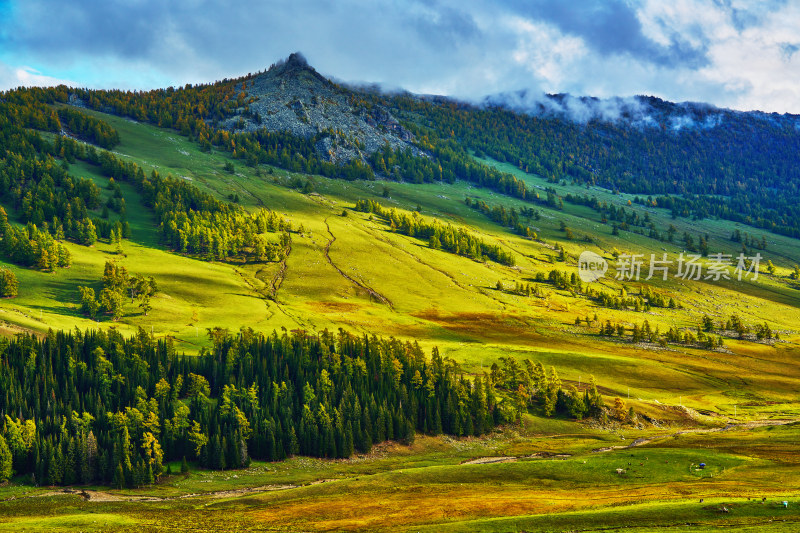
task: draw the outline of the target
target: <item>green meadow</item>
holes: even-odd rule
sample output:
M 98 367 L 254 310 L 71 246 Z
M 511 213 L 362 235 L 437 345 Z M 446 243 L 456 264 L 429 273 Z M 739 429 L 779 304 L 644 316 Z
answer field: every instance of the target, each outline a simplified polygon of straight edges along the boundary
M 795 531 L 800 525 L 800 462 L 797 455 L 798 426 L 779 422 L 800 420 L 800 285 L 788 276 L 800 259 L 799 241 L 721 220 L 672 219 L 669 212 L 632 203 L 634 196 L 546 180 L 503 163 L 483 161 L 514 174 L 536 190 L 596 196 L 601 201 L 648 215 L 660 232 L 674 223 L 678 234 L 708 235 L 709 251 L 736 254 L 742 246 L 729 240 L 736 228 L 768 243 L 757 281 L 620 281 L 608 276 L 592 285 L 613 294 L 638 295 L 644 286 L 679 302 L 680 309 L 654 307 L 648 312 L 607 309 L 584 297 L 534 279 L 555 269 L 577 274 L 577 255 L 591 249 L 613 262 L 613 251 L 678 256 L 684 247 L 625 231 L 616 236 L 591 208 L 564 203 L 563 210 L 534 204 L 541 218 L 529 221 L 539 240 L 523 238 L 464 204 L 466 196 L 507 208 L 532 205 L 466 183 L 418 185 L 398 182 L 333 180 L 265 166 L 249 167 L 219 151 L 205 152 L 179 133 L 89 110 L 116 128 L 122 141 L 113 152 L 150 170 L 182 178 L 223 200 L 235 195 L 247 210 L 266 208 L 282 214 L 293 226 L 291 251 L 284 264 L 208 262 L 167 249 L 157 239 L 155 217 L 132 186 L 121 183 L 132 233 L 120 246 L 99 240 L 92 248 L 68 243 L 73 265 L 50 274 L 0 262 L 18 276 L 19 295 L 0 301 L 0 327 L 5 334 L 79 328 L 114 328 L 129 335 L 141 329 L 173 340 L 178 351 L 192 355 L 211 345 L 208 328 L 279 330 L 375 332 L 417 342 L 428 352 L 435 346 L 471 374 L 487 371 L 503 356 L 555 366 L 562 380 L 583 388 L 593 376 L 608 406 L 618 397 L 639 415 L 636 424 L 556 420 L 531 416 L 481 439 L 418 436 L 413 446 L 386 444 L 366 456 L 334 461 L 295 457 L 281 463 L 253 463 L 248 470 L 217 472 L 195 469 L 180 475 L 177 463 L 159 484 L 144 489 L 115 491 L 99 486 L 69 494 L 16 479 L 0 489 L 0 531 L 147 531 L 156 529 L 314 531 L 346 530 L 411 531 L 569 531 L 625 530 L 704 531 L 725 527 L 745 531 Z M 353 210 L 360 198 L 460 227 L 515 254 L 516 266 L 482 262 L 430 248 L 427 242 L 395 232 L 379 217 Z M 605 320 L 631 328 L 647 320 L 652 328 L 694 330 L 706 314 L 718 324 L 737 314 L 749 326 L 767 323 L 781 338 L 770 342 L 726 337 L 722 350 L 675 344 L 660 346 L 598 336 L 597 329 Z M 105 262 L 116 261 L 133 274 L 153 276 L 160 288 L 147 315 L 130 303 L 119 321 L 93 321 L 80 313 L 78 286 L 100 287 Z M 106 196 L 108 180 L 89 164 L 70 164 L 70 173 L 94 180 Z M 519 296 L 509 289 L 520 283 L 539 287 L 542 296 Z M 296 185 L 310 181 L 314 192 L 304 193 Z M 765 272 L 767 259 L 777 267 L 773 274 Z M 562 222 L 574 233 L 570 240 L 561 228 Z M 223 170 L 226 160 L 234 163 L 234 172 Z M 654 439 L 631 448 L 635 439 Z M 568 255 L 561 261 L 556 245 Z
M 651 528 L 702 531 L 723 527 L 738 530 L 794 531 L 800 521 L 800 494 L 797 490 L 796 425 L 768 426 L 755 429 L 736 428 L 725 431 L 691 431 L 630 448 L 631 439 L 643 431 L 621 431 L 629 440 L 620 442 L 620 436 L 568 424 L 546 428 L 556 433 L 544 435 L 534 432 L 536 421 L 528 420 L 523 426 L 478 439 L 419 438 L 412 446 L 389 445 L 377 447 L 370 455 L 335 461 L 296 457 L 280 463 L 253 463 L 248 469 L 219 472 L 190 469 L 189 473 L 166 475 L 158 485 L 136 490 L 113 491 L 103 487 L 79 488 L 69 493 L 45 489 L 23 490 L 13 485 L 0 489 L 0 529 L 69 531 L 101 529 L 108 531 L 156 530 L 160 529 L 318 531 L 345 530 L 398 531 L 554 531 L 622 529 L 641 532 Z M 599 452 L 621 442 L 621 447 Z M 651 437 L 664 433 L 649 431 Z

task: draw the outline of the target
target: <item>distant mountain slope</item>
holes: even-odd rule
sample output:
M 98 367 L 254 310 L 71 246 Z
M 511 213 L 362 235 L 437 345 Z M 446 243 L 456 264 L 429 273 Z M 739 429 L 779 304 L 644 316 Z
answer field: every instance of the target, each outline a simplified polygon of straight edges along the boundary
M 18 294 L 0 304 L 0 334 L 91 327 L 158 336 L 164 350 L 199 352 L 217 345 L 225 330 L 315 332 L 349 330 L 361 336 L 374 333 L 441 347 L 448 360 L 463 362 L 467 372 L 484 372 L 491 360 L 512 355 L 556 364 L 568 384 L 591 374 L 608 386 L 605 396 L 622 396 L 629 385 L 638 397 L 661 398 L 670 390 L 716 412 L 742 403 L 742 374 L 747 373 L 747 391 L 765 399 L 749 408 L 763 417 L 796 408 L 798 313 L 800 248 L 795 240 L 722 221 L 698 220 L 637 204 L 634 197 L 584 185 L 572 167 L 600 147 L 650 154 L 659 161 L 673 153 L 641 150 L 642 139 L 674 140 L 674 133 L 648 137 L 629 128 L 606 128 L 465 105 L 451 100 L 353 90 L 329 83 L 294 59 L 268 73 L 206 85 L 140 93 L 62 88 L 17 90 L 0 95 L 0 201 L 8 220 L 0 223 L 0 267 L 18 275 Z M 284 80 L 286 93 L 332 94 L 353 103 L 336 106 L 343 120 L 357 121 L 358 110 L 384 109 L 404 125 L 425 157 L 388 146 L 367 155 L 367 163 L 319 163 L 315 146 L 323 134 L 228 130 L 218 126 L 230 119 L 245 121 L 260 86 Z M 618 252 L 677 259 L 681 252 L 736 255 L 745 247 L 746 256 L 763 255 L 758 281 L 681 279 L 674 264 L 669 278 L 645 283 L 611 275 L 591 287 L 580 280 L 575 259 L 589 249 L 613 264 Z M 551 174 L 536 175 L 518 170 L 517 152 L 555 166 Z M 140 278 L 156 281 L 158 293 L 139 298 Z M 709 146 L 699 141 L 693 152 L 714 162 Z M 753 194 L 754 207 L 786 198 Z M 342 355 L 326 341 L 319 363 L 327 365 L 329 352 Z M 215 395 L 230 381 L 216 372 Z M 673 201 L 711 202 L 688 194 Z M 706 274 L 714 258 L 700 259 Z M 116 366 L 116 351 L 108 350 L 108 359 Z M 346 390 L 331 372 L 337 391 Z M 250 386 L 237 378 L 237 391 Z M 780 332 L 780 342 L 765 335 Z M 230 354 L 246 355 L 232 345 Z
M 319 74 L 297 53 L 262 73 L 205 85 L 140 92 L 92 91 L 62 87 L 9 94 L 5 97 L 33 98 L 48 102 L 84 102 L 87 107 L 174 129 L 198 141 L 203 150 L 221 149 L 250 166 L 270 164 L 292 171 L 350 180 L 382 178 L 419 183 L 465 181 L 528 201 L 536 201 L 537 193 L 512 174 L 484 165 L 480 160 L 483 155 L 555 182 L 564 181 L 640 195 L 639 202 L 666 208 L 676 217 L 704 218 L 719 217 L 800 239 L 800 132 L 796 116 L 730 111 L 703 104 L 676 104 L 649 97 L 603 100 L 557 95 L 538 99 L 521 92 L 516 98 L 496 96 L 477 106 L 447 98 L 396 94 L 335 84 Z
M 796 207 L 800 199 L 800 131 L 796 116 L 722 110 L 701 104 L 676 104 L 649 97 L 603 101 L 559 95 L 527 107 L 521 101 L 488 99 L 481 106 L 440 98 L 422 98 L 409 95 L 383 96 L 398 117 L 419 124 L 417 135 L 432 145 L 448 142 L 479 156 L 484 155 L 545 177 L 554 182 L 561 180 L 599 186 L 612 190 L 654 197 L 649 202 L 671 210 L 677 216 L 700 218 L 715 216 L 755 226 L 794 237 L 800 237 L 800 213 Z

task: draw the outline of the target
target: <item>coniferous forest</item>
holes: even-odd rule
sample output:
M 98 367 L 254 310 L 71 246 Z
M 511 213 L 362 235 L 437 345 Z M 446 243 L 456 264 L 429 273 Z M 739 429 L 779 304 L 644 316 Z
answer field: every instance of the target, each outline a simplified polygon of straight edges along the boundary
M 157 479 L 167 460 L 195 460 L 212 469 L 239 468 L 255 459 L 275 461 L 297 454 L 336 459 L 370 451 L 372 445 L 388 440 L 410 443 L 416 434 L 481 435 L 501 423 L 517 420 L 528 408 L 540 408 L 547 417 L 557 413 L 574 417 L 599 414 L 603 403 L 594 385 L 581 395 L 574 387 L 563 388 L 554 368 L 547 374 L 542 365 L 505 358 L 484 375 L 468 379 L 454 360 L 441 357 L 435 347 L 428 357 L 417 344 L 373 336 L 354 336 L 342 330 L 311 335 L 303 332 L 263 335 L 246 328 L 234 336 L 224 329 L 209 330 L 214 348 L 189 357 L 177 354 L 170 339 L 156 339 L 142 331 L 130 339 L 111 331 L 51 332 L 43 338 L 27 335 L 0 341 L 0 480 L 15 474 L 29 474 L 36 484 L 109 483 L 116 487 L 146 485 Z
M 480 156 L 487 156 L 555 181 L 564 180 L 623 192 L 659 196 L 650 203 L 672 210 L 674 215 L 699 219 L 716 216 L 794 237 L 800 237 L 800 218 L 795 207 L 800 197 L 800 181 L 795 158 L 800 142 L 794 118 L 760 114 L 751 114 L 707 108 L 696 117 L 698 122 L 716 121 L 714 126 L 691 127 L 675 130 L 664 125 L 644 128 L 626 123 L 596 120 L 583 124 L 555 117 L 529 115 L 493 106 L 479 107 L 442 98 L 432 102 L 407 95 L 389 97 L 390 105 L 402 116 L 416 121 L 409 125 L 422 145 L 432 145 L 454 155 L 443 159 L 457 160 L 469 150 Z M 681 112 L 678 106 L 653 97 L 641 98 L 656 114 Z M 515 196 L 525 198 L 531 196 L 531 191 L 519 191 Z

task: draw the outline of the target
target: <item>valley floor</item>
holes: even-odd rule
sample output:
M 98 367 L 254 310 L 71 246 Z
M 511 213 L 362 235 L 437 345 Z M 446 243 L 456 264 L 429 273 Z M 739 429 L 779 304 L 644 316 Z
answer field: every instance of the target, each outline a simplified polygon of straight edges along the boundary
M 369 455 L 334 461 L 296 457 L 281 463 L 253 463 L 248 469 L 218 472 L 192 469 L 186 474 L 165 476 L 159 484 L 144 489 L 118 491 L 102 487 L 34 488 L 18 480 L 0 489 L 0 531 L 573 531 L 623 530 L 628 531 L 710 531 L 721 527 L 738 531 L 796 531 L 800 524 L 800 461 L 796 453 L 800 424 L 785 420 L 766 420 L 712 427 L 685 427 L 601 429 L 569 422 L 528 416 L 519 427 L 509 427 L 483 438 L 418 437 L 411 447 L 388 443 L 377 447 Z

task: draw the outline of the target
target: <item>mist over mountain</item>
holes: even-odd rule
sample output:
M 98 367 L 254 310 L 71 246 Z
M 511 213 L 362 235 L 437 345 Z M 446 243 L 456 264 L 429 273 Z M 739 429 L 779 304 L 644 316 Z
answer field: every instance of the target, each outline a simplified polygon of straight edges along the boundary
M 600 98 L 588 96 L 575 96 L 568 94 L 545 94 L 523 89 L 518 91 L 490 94 L 479 101 L 478 105 L 491 108 L 500 108 L 536 117 L 555 118 L 583 124 L 594 121 L 612 123 L 622 126 L 627 125 L 639 128 L 658 128 L 677 132 L 686 129 L 708 129 L 723 125 L 733 116 L 750 118 L 762 121 L 800 126 L 800 116 L 789 114 L 766 113 L 759 111 L 744 112 L 721 108 L 703 102 L 670 102 L 657 97 L 640 95 L 625 97 Z
M 280 130 L 306 136 L 333 128 L 351 130 L 360 141 L 366 141 L 366 150 L 359 154 L 358 146 L 329 142 L 319 147 L 329 155 L 328 161 L 347 161 L 356 158 L 365 159 L 364 155 L 387 142 L 394 148 L 414 147 L 410 134 L 384 106 L 378 110 L 357 109 L 349 104 L 345 106 L 332 95 L 359 94 L 380 98 L 407 97 L 438 105 L 474 105 L 480 108 L 503 109 L 535 117 L 557 119 L 584 125 L 590 122 L 610 123 L 620 127 L 630 126 L 639 129 L 655 128 L 675 132 L 694 129 L 705 130 L 748 119 L 780 126 L 787 125 L 800 128 L 799 115 L 731 110 L 703 102 L 673 102 L 649 95 L 621 96 L 602 98 L 564 93 L 550 94 L 528 89 L 491 94 L 474 101 L 438 95 L 412 93 L 398 86 L 381 83 L 344 81 L 320 75 L 299 51 L 278 61 L 256 79 L 248 94 L 259 100 L 250 106 L 244 122 L 228 121 L 226 127 L 251 131 L 265 126 L 270 131 Z M 383 130 L 379 135 L 374 130 L 376 126 Z M 345 115 L 357 118 L 345 120 Z M 264 122 L 258 122 L 252 117 L 258 117 Z

